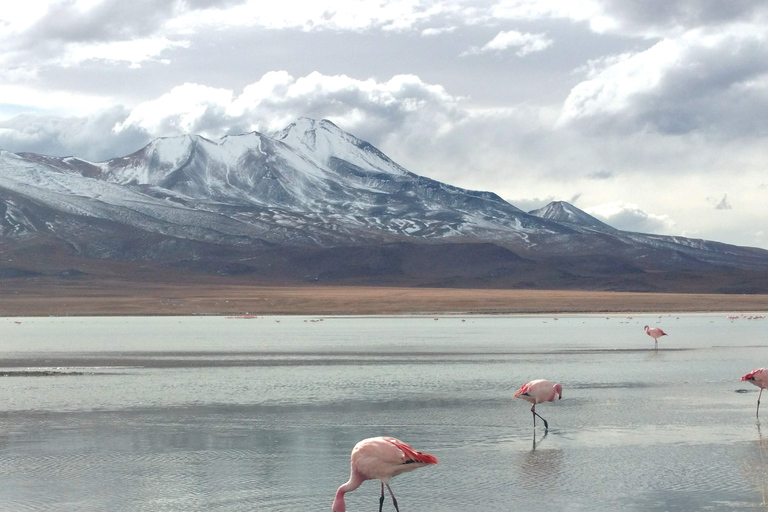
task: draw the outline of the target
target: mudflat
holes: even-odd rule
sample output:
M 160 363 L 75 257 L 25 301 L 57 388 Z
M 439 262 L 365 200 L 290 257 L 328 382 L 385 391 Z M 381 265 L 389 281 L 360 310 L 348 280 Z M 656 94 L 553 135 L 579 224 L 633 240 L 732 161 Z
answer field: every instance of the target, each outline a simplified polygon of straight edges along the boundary
M 492 314 L 668 312 L 768 312 L 768 294 L 745 294 L 647 293 L 559 290 L 478 289 L 311 285 L 299 286 L 268 286 L 225 283 L 160 283 L 118 280 L 93 285 L 86 282 L 25 279 L 4 280 L 0 292 L 0 317 L 38 316 L 231 315 L 389 315 L 412 314 Z

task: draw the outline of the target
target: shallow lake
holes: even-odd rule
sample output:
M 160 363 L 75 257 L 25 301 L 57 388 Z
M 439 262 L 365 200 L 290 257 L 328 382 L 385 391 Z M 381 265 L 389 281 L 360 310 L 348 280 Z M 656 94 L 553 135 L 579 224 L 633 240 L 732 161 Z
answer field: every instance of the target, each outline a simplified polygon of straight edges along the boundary
M 570 511 L 766 510 L 768 487 L 768 402 L 762 431 L 755 417 L 758 388 L 740 381 L 742 374 L 768 363 L 768 319 L 728 319 L 726 315 L 626 315 L 379 317 L 298 317 L 0 318 L 0 371 L 10 376 L 0 378 L 0 511 L 329 511 L 336 489 L 349 478 L 349 453 L 359 439 L 381 435 L 395 436 L 439 458 L 439 464 L 396 477 L 391 483 L 402 512 L 444 512 L 537 510 Z M 522 383 L 539 377 L 562 383 L 564 399 L 536 407 L 551 428 L 534 427 L 529 404 L 511 397 Z M 347 496 L 347 511 L 378 511 L 379 483 L 369 481 Z M 657 352 L 642 327 L 646 324 L 666 330 Z M 395 511 L 388 496 L 384 510 Z

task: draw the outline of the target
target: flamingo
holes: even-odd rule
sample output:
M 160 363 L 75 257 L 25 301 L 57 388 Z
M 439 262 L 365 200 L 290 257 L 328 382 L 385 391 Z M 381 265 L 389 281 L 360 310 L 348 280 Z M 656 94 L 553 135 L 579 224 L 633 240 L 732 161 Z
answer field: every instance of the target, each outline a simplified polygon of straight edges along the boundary
M 514 398 L 520 398 L 532 403 L 531 411 L 533 414 L 534 430 L 536 425 L 536 415 L 544 422 L 545 430 L 548 429 L 548 422 L 535 411 L 535 404 L 543 402 L 553 402 L 557 399 L 562 399 L 562 386 L 559 384 L 553 384 L 546 380 L 540 379 L 531 381 L 525 384 L 514 394 Z
M 431 455 L 417 451 L 406 443 L 391 437 L 373 437 L 358 442 L 354 447 L 351 454 L 351 472 L 349 480 L 338 488 L 332 507 L 332 512 L 345 512 L 346 508 L 344 497 L 346 493 L 355 490 L 366 480 L 377 479 L 381 480 L 381 491 L 379 512 L 382 511 L 384 499 L 384 485 L 388 489 L 397 512 L 399 512 L 397 501 L 390 487 L 389 482 L 391 478 L 400 474 L 423 466 L 437 463 L 438 459 Z
M 757 416 L 759 420 L 759 408 L 761 395 L 763 389 L 768 388 L 768 368 L 760 368 L 756 369 L 742 377 L 741 381 L 748 381 L 761 389 L 758 396 L 756 416 Z
M 662 336 L 668 335 L 661 329 L 656 327 L 650 329 L 648 325 L 645 325 L 644 329 L 645 329 L 647 335 L 651 336 L 655 341 L 655 347 L 658 348 L 658 339 Z

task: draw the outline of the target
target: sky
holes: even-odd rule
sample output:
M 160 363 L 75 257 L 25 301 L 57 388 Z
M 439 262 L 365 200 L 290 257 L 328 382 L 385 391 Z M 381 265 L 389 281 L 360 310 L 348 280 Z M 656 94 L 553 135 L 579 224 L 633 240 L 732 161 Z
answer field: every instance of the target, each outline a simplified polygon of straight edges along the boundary
M 761 0 L 134 0 L 23 0 L 0 8 L 0 149 L 102 161 L 132 153 L 157 137 L 193 133 L 212 138 L 253 131 L 271 135 L 302 116 L 330 120 L 342 129 L 373 144 L 399 164 L 417 174 L 468 189 L 491 191 L 526 212 L 556 200 L 567 201 L 619 229 L 704 239 L 768 249 L 768 2 Z

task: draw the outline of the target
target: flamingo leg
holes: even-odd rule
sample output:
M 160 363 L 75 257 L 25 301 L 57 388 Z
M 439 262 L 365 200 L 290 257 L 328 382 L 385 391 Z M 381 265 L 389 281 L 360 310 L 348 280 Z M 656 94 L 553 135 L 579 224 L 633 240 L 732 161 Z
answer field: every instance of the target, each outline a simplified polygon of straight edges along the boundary
M 381 492 L 380 499 L 379 512 L 382 512 L 384 499 L 384 483 L 382 480 L 381 485 Z
M 399 512 L 397 501 L 388 483 L 386 486 L 392 498 L 393 503 L 395 508 L 397 512 Z M 382 492 L 383 494 L 383 490 L 382 488 Z M 382 498 L 383 500 L 383 496 L 382 494 Z
M 760 400 L 763 389 L 761 386 L 760 391 L 758 396 L 757 405 L 756 417 L 759 419 L 759 410 Z
M 537 413 L 535 411 L 535 404 L 531 407 L 531 411 L 533 414 L 534 429 L 535 429 L 536 423 L 536 418 L 537 416 L 544 422 L 545 430 L 548 430 L 548 424 L 546 420 L 541 416 Z

